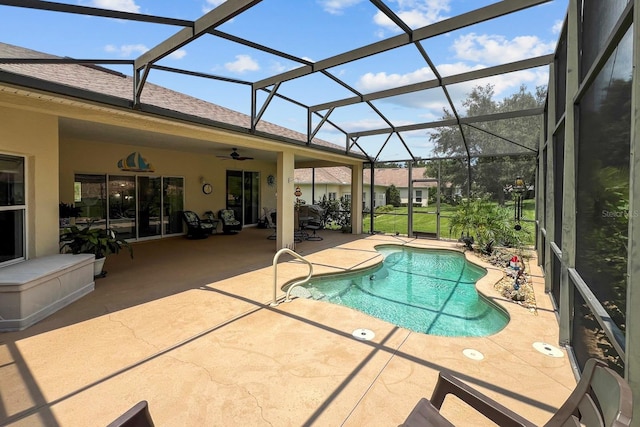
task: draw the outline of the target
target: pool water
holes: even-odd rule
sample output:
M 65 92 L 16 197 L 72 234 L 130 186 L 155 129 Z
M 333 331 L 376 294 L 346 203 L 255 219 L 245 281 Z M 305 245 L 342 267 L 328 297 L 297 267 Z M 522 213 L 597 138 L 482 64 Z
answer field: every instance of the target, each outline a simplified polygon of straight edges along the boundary
M 354 273 L 330 275 L 314 278 L 301 289 L 294 288 L 294 294 L 346 306 L 416 332 L 444 336 L 486 336 L 494 334 L 504 328 L 509 320 L 505 311 L 492 303 L 476 291 L 475 283 L 486 274 L 485 270 L 467 261 L 462 253 L 454 251 L 411 248 L 388 245 L 375 248 L 385 257 L 383 263 L 375 268 Z

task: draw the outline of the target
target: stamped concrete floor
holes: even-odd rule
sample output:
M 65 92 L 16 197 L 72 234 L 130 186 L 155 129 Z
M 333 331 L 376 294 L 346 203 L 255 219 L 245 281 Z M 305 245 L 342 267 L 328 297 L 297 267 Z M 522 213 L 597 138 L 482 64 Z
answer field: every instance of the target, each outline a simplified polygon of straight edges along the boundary
M 448 338 L 415 333 L 342 306 L 302 299 L 270 307 L 274 289 L 272 261 L 276 243 L 265 238 L 270 230 L 244 229 L 238 236 L 216 235 L 202 241 L 174 238 L 136 244 L 134 261 L 125 252 L 106 260 L 107 277 L 97 280 L 95 291 L 24 331 L 0 334 L 0 426 L 104 426 L 139 401 L 147 399 L 156 426 L 365 426 L 393 426 L 402 422 L 420 397 L 431 395 L 439 370 L 448 369 L 468 383 L 540 425 L 545 422 L 576 384 L 565 350 L 560 357 L 551 357 L 534 350 L 533 342 L 558 343 L 557 321 L 535 262 L 530 266 L 538 303 L 537 314 L 501 298 L 492 288 L 504 272 L 489 266 L 489 274 L 477 284 L 480 291 L 507 309 L 511 317 L 509 325 L 497 334 L 483 338 Z M 313 262 L 316 274 L 357 269 L 381 261 L 374 247 L 386 243 L 427 247 L 459 247 L 450 243 L 385 236 L 354 236 L 323 230 L 324 241 L 299 243 L 296 250 Z M 491 425 L 453 398 L 446 398 L 442 412 L 459 426 Z M 306 274 L 306 267 L 284 254 L 278 267 L 278 298 L 283 283 Z M 361 327 L 376 332 L 373 341 L 353 339 L 352 332 Z M 485 359 L 476 361 L 462 355 L 466 348 L 482 353 Z

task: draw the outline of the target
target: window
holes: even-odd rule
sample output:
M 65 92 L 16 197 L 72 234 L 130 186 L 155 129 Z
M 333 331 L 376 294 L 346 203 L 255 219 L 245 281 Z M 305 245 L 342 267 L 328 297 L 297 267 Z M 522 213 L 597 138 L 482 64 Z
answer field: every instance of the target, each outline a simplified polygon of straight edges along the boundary
M 25 159 L 21 157 L 10 156 L 0 154 L 0 265 L 25 258 L 25 212 L 26 208 L 25 201 Z
M 335 192 L 329 192 L 328 195 L 328 199 L 331 200 L 336 200 L 337 198 L 337 193 Z
M 417 203 L 421 203 L 422 201 L 422 190 L 416 190 L 415 193 L 415 200 Z
M 584 281 L 605 309 L 613 322 L 624 332 L 626 327 L 627 268 L 627 249 L 631 243 L 628 237 L 628 228 L 630 193 L 629 188 L 630 149 L 632 114 L 631 100 L 632 78 L 633 31 L 630 27 L 586 92 L 579 104 L 579 122 L 577 150 L 576 211 L 576 269 Z

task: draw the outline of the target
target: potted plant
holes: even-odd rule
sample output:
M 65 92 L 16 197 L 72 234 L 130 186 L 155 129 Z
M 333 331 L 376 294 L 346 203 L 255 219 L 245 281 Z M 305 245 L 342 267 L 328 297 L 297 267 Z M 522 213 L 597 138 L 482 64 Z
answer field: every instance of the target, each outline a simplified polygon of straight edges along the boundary
M 94 276 L 104 275 L 102 269 L 107 255 L 114 253 L 117 254 L 121 249 L 125 248 L 129 250 L 131 258 L 133 258 L 133 250 L 129 243 L 124 240 L 117 237 L 115 232 L 111 229 L 99 228 L 91 228 L 92 222 L 81 228 L 75 225 L 64 229 L 60 237 L 61 246 L 60 251 L 75 254 L 79 254 L 83 253 L 95 255 L 94 272 Z
M 81 214 L 81 207 L 76 207 L 72 204 L 69 204 L 62 202 L 59 205 L 59 215 L 60 227 L 65 227 L 71 225 L 71 218 L 78 218 Z

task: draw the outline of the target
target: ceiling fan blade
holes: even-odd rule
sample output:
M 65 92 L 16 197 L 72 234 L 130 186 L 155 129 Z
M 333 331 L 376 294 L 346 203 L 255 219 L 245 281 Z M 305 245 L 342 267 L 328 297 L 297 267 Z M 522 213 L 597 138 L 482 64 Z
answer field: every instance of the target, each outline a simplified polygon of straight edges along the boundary
M 224 160 L 239 160 L 241 161 L 246 160 L 250 160 L 255 159 L 252 157 L 240 156 L 238 152 L 237 153 L 237 148 L 233 148 L 231 153 L 228 155 L 219 155 L 215 156 L 217 157 Z

